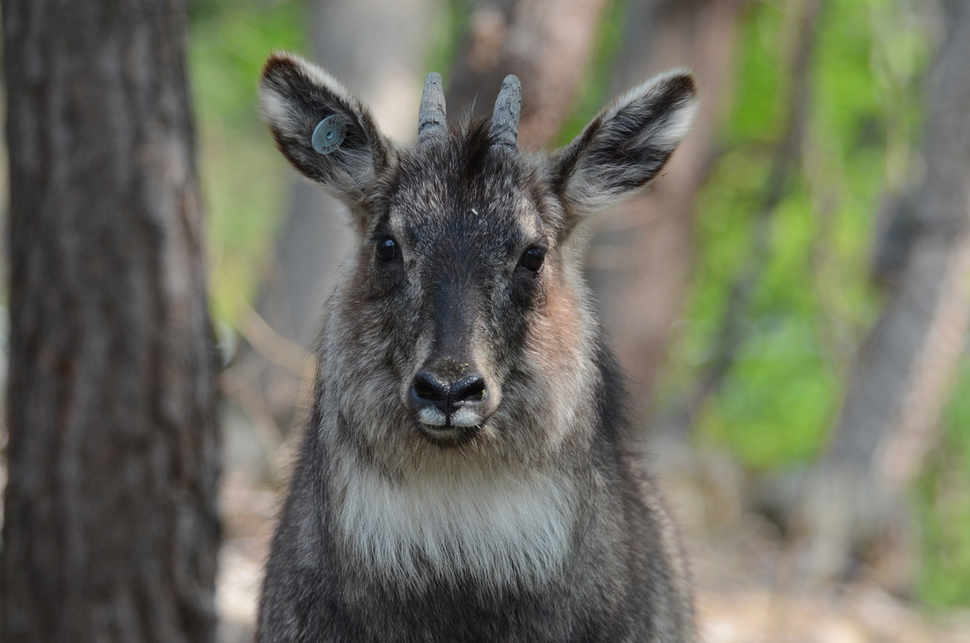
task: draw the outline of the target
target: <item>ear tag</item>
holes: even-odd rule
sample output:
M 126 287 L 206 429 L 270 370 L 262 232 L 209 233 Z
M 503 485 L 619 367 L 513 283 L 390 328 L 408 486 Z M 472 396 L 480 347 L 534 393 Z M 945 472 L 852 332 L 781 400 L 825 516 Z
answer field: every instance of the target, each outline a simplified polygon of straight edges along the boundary
M 337 150 L 345 138 L 346 132 L 346 125 L 340 117 L 335 114 L 325 118 L 319 122 L 312 133 L 311 144 L 314 150 L 319 153 L 324 155 L 329 154 Z

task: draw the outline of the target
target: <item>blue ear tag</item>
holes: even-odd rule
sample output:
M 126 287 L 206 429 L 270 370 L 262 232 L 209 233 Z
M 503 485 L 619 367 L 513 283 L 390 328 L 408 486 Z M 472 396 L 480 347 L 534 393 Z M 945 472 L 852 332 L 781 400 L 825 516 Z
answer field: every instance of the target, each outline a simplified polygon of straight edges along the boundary
M 335 114 L 325 118 L 319 122 L 312 133 L 311 144 L 314 150 L 321 154 L 329 154 L 335 151 L 344 140 L 346 133 L 346 126 L 343 120 Z

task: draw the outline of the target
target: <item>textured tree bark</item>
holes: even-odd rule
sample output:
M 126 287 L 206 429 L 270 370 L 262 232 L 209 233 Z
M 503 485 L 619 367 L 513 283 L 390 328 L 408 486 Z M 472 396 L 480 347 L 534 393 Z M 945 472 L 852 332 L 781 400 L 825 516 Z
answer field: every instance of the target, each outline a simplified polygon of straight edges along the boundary
M 211 642 L 215 634 L 214 581 L 219 529 L 215 505 L 219 457 L 216 421 L 215 356 L 208 314 L 191 117 L 185 77 L 185 12 L 182 0 L 3 0 L 4 62 L 9 103 L 7 133 L 10 155 L 10 342 L 8 482 L 0 573 L 0 640 L 7 642 Z
M 827 455 L 811 475 L 793 524 L 807 539 L 805 565 L 810 576 L 825 578 L 842 574 L 851 564 L 851 553 L 883 537 L 900 523 L 901 492 L 918 472 L 923 458 L 936 441 L 939 415 L 951 389 L 952 376 L 963 350 L 970 321 L 970 66 L 970 3 L 960 2 L 948 21 L 950 33 L 929 83 L 923 151 L 927 172 L 900 206 L 909 210 L 900 216 L 913 223 L 913 237 L 904 264 L 897 268 L 896 285 L 888 295 L 886 307 L 860 351 Z

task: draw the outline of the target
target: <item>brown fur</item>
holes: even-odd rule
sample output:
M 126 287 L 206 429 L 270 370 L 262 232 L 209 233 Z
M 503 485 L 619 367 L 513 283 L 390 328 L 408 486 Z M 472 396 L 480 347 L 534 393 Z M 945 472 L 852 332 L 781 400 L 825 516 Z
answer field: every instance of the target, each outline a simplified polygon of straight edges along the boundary
M 280 148 L 299 170 L 348 203 L 358 242 L 325 312 L 312 417 L 269 558 L 260 606 L 259 641 L 694 641 L 690 590 L 675 531 L 653 484 L 630 449 L 635 441 L 626 413 L 622 379 L 602 339 L 582 277 L 577 224 L 590 212 L 646 182 L 660 169 L 685 131 L 693 105 L 693 87 L 687 75 L 668 75 L 638 88 L 604 111 L 567 149 L 553 156 L 527 156 L 493 140 L 486 122 L 431 136 L 414 148 L 394 148 L 376 129 L 368 112 L 326 73 L 295 57 L 277 55 L 268 62 L 261 85 L 264 113 Z M 308 143 L 315 123 L 333 114 L 347 122 L 347 143 L 330 155 L 315 154 Z

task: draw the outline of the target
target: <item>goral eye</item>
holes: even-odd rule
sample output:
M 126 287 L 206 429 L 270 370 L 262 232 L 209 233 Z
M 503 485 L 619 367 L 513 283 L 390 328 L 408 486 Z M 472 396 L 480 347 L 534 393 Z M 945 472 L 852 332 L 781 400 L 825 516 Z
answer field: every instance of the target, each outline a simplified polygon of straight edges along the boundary
M 531 246 L 523 254 L 520 260 L 519 265 L 529 271 L 537 274 L 542 268 L 544 264 L 544 260 L 547 250 L 537 246 Z
M 378 260 L 385 262 L 393 261 L 398 255 L 397 243 L 390 237 L 383 237 L 377 240 L 375 253 Z

